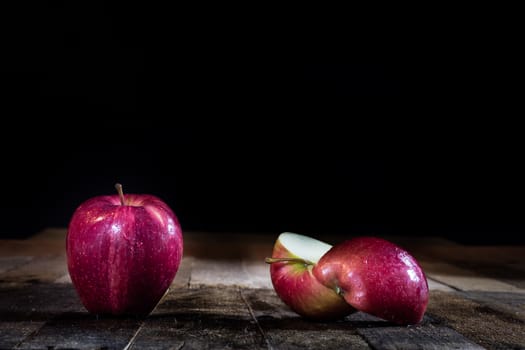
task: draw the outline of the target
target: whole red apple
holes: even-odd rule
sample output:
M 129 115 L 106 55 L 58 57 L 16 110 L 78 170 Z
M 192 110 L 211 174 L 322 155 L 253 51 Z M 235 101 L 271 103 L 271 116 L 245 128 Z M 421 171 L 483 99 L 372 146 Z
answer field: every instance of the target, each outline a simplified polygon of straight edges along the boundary
M 183 240 L 182 231 L 177 217 L 167 204 L 156 196 L 145 194 L 123 194 L 121 185 L 117 184 L 118 195 L 97 196 L 84 202 L 75 210 L 69 223 L 66 240 L 67 264 L 73 284 L 83 304 L 88 311 L 95 314 L 109 314 L 118 315 L 123 314 L 146 315 L 150 313 L 165 293 L 176 275 L 183 253 Z
M 326 287 L 318 281 L 312 273 L 312 269 L 318 261 L 332 246 L 326 243 L 307 236 L 287 232 L 280 234 L 274 245 L 271 259 L 267 257 L 266 262 L 271 264 L 270 269 L 270 276 L 275 290 L 280 299 L 295 312 L 303 317 L 315 320 L 328 320 L 342 318 L 355 310 L 339 295 L 333 289 Z
M 322 284 L 338 292 L 350 305 L 359 310 L 398 324 L 416 324 L 421 321 L 426 309 L 429 296 L 427 280 L 425 274 L 415 258 L 402 248 L 386 240 L 374 237 L 358 237 L 333 246 L 313 268 L 313 273 Z

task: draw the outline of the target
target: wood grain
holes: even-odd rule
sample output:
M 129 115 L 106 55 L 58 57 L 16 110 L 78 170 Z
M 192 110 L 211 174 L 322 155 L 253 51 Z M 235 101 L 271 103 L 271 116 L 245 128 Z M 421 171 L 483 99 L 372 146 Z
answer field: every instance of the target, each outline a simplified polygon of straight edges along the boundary
M 459 290 L 468 291 L 510 292 L 519 293 L 525 293 L 525 290 L 517 287 L 513 285 L 494 278 L 486 277 L 474 271 L 458 267 L 448 263 L 429 261 L 420 261 L 421 264 L 426 274 L 432 279 L 436 281 L 452 287 Z
M 363 336 L 374 349 L 395 350 L 430 350 L 453 349 L 480 350 L 484 348 L 476 344 L 450 328 L 430 325 L 425 326 L 403 327 L 364 328 L 358 329 L 358 333 Z
M 343 320 L 328 322 L 314 322 L 303 319 L 284 305 L 274 291 L 264 257 L 270 256 L 277 234 L 262 234 L 185 232 L 185 252 L 178 272 L 168 291 L 151 315 L 143 319 L 124 317 L 97 317 L 86 312 L 76 294 L 68 274 L 65 257 L 65 228 L 49 228 L 26 240 L 3 240 L 0 245 L 0 348 L 43 349 L 141 349 L 145 348 L 166 349 L 236 348 L 243 349 L 452 349 L 525 349 L 525 246 L 482 247 L 466 246 L 435 237 L 384 237 L 406 248 L 418 259 L 427 275 L 430 289 L 430 302 L 423 322 L 418 326 L 400 327 L 358 311 Z M 327 235 L 322 239 L 332 244 L 351 238 L 339 235 Z
M 194 257 L 182 257 L 181 263 L 173 281 L 171 284 L 170 289 L 177 288 L 184 288 L 189 287 L 193 265 Z
M 0 287 L 0 349 L 8 349 L 13 347 L 34 334 L 49 321 L 65 312 L 82 312 L 83 308 L 76 294 L 71 285 L 37 284 L 22 284 L 17 286 Z
M 35 283 L 41 283 L 52 282 L 65 275 L 68 274 L 65 254 L 58 254 L 60 255 L 39 256 L 32 259 L 28 262 L 5 272 L 0 275 L 1 282 Z
M 232 287 L 204 287 L 202 288 L 180 289 L 173 289 L 158 306 L 146 321 L 139 331 L 130 347 L 134 349 L 156 348 L 163 349 L 173 348 L 196 349 L 227 349 L 231 348 L 244 349 L 259 349 L 266 348 L 266 344 L 241 296 L 238 288 Z
M 6 272 L 26 264 L 34 258 L 30 256 L 16 256 L 4 257 L 0 256 L 0 275 Z
M 256 289 L 254 290 L 243 290 L 242 292 L 246 300 L 266 337 L 271 347 L 277 349 L 302 349 L 306 348 L 319 349 L 371 349 L 366 343 L 357 333 L 352 322 L 316 322 L 305 320 L 290 310 L 277 296 L 273 290 L 265 289 Z
M 273 288 L 271 282 L 269 271 L 269 266 L 262 260 L 258 261 L 235 259 L 227 259 L 218 260 L 195 258 L 192 263 L 192 270 L 190 284 L 190 288 L 206 286 L 236 286 L 246 288 Z
M 476 301 L 493 309 L 498 312 L 508 313 L 511 317 L 521 320 L 525 322 L 525 294 L 521 293 L 500 292 L 496 292 L 474 291 L 475 292 L 459 293 L 464 297 Z
M 497 310 L 487 305 L 465 298 L 461 293 L 448 293 L 436 291 L 430 301 L 428 307 L 428 312 L 434 317 L 442 321 L 442 323 L 454 329 L 468 338 L 489 349 L 520 349 L 525 348 L 525 323 L 509 314 Z
M 71 312 L 69 313 L 63 313 L 49 321 L 34 334 L 24 340 L 18 347 L 22 349 L 105 349 L 124 349 L 142 323 L 142 320 L 130 318 L 121 318 L 99 317 L 82 312 Z

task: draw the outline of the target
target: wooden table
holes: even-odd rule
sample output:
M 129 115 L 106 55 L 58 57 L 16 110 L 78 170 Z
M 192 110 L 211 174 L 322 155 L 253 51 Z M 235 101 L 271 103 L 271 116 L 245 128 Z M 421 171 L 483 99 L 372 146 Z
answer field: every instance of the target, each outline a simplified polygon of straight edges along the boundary
M 317 323 L 304 320 L 289 310 L 274 293 L 269 276 L 269 268 L 264 262 L 264 257 L 269 256 L 277 234 L 249 234 L 185 232 L 185 253 L 181 267 L 169 291 L 149 317 L 144 319 L 99 317 L 88 314 L 80 303 L 68 275 L 65 256 L 65 228 L 50 228 L 26 240 L 0 240 L 0 349 L 233 349 L 465 349 L 525 349 L 525 246 L 465 246 L 439 238 L 385 237 L 403 246 L 418 259 L 427 274 L 431 292 L 429 305 L 422 324 L 408 327 L 396 326 L 363 313 L 356 313 L 339 322 Z M 322 239 L 333 244 L 349 237 L 323 235 Z

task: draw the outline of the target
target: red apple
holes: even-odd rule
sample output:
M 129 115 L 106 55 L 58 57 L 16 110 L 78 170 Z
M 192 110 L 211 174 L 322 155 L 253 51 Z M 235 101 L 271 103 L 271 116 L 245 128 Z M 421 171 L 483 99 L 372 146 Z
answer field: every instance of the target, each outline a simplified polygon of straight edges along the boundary
M 123 314 L 146 315 L 150 313 L 165 293 L 176 275 L 183 253 L 183 242 L 182 231 L 177 217 L 167 204 L 156 196 L 145 194 L 123 194 L 121 185 L 117 184 L 118 195 L 98 196 L 87 200 L 78 207 L 73 214 L 68 227 L 66 246 L 68 270 L 75 288 L 83 304 L 88 311 L 95 314 L 109 314 L 118 315 Z
M 324 285 L 341 294 L 350 305 L 359 310 L 398 324 L 416 324 L 421 321 L 426 309 L 429 295 L 426 276 L 415 258 L 402 248 L 386 240 L 373 237 L 359 237 L 338 244 L 325 253 L 313 269 L 313 275 Z
M 331 247 L 330 245 L 307 236 L 286 232 L 279 235 L 273 249 L 272 258 L 267 258 L 266 262 L 271 264 L 270 269 L 270 275 L 275 291 L 282 301 L 298 314 L 306 318 L 318 320 L 327 320 L 341 318 L 355 310 L 350 306 L 333 290 L 319 283 L 312 273 L 312 269 L 317 262 Z

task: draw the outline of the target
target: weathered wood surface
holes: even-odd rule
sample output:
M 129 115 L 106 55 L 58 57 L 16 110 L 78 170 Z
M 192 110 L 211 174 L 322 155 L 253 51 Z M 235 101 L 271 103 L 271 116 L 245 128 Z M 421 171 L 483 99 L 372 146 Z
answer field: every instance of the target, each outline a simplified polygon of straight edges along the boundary
M 484 349 L 448 327 L 437 327 L 430 325 L 424 327 L 418 326 L 409 328 L 397 327 L 369 328 L 360 329 L 359 334 L 363 336 L 375 349 L 386 349 L 390 350 L 403 349 L 407 350 L 428 349 L 454 349 L 477 350 Z
M 79 302 L 72 285 L 61 285 L 37 283 L 25 283 L 16 285 L 5 285 L 0 288 L 0 349 L 11 349 L 23 342 L 25 339 L 29 339 L 41 329 L 46 323 L 56 317 L 68 312 L 83 312 L 82 307 Z M 44 348 L 44 343 L 39 345 Z
M 218 288 L 212 287 L 189 289 L 176 289 L 169 293 L 151 315 L 139 331 L 132 344 L 132 349 L 157 348 L 164 348 L 205 349 L 209 348 L 226 349 L 231 348 L 252 349 L 267 348 L 263 338 L 243 299 L 239 288 L 226 286 Z
M 302 319 L 286 307 L 274 292 L 264 257 L 269 256 L 277 234 L 226 234 L 191 232 L 185 234 L 185 252 L 181 266 L 168 292 L 151 315 L 144 319 L 100 317 L 88 314 L 80 303 L 67 272 L 64 241 L 65 229 L 48 229 L 26 240 L 0 240 L 0 349 L 288 349 L 525 349 L 525 247 L 487 247 L 465 246 L 437 238 L 420 238 L 390 237 L 393 241 L 405 247 L 420 261 L 427 275 L 431 292 L 430 301 L 424 321 L 418 326 L 400 327 L 363 313 L 356 313 L 338 322 L 313 322 Z M 339 235 L 323 239 L 333 244 L 343 239 Z
M 525 349 L 525 322 L 521 320 L 514 314 L 498 308 L 498 306 L 490 302 L 476 301 L 466 298 L 465 295 L 470 296 L 470 294 L 460 293 L 447 293 L 435 291 L 430 300 L 427 312 L 447 325 L 480 345 L 490 349 Z

